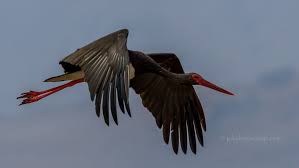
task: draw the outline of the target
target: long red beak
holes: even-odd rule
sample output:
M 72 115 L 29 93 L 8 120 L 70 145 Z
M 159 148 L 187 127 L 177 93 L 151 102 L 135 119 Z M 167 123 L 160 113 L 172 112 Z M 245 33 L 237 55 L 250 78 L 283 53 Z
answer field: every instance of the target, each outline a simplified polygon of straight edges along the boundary
M 204 79 L 201 79 L 198 83 L 198 84 L 212 89 L 223 93 L 226 94 L 230 95 L 234 95 L 234 94 L 224 89 L 219 87 L 212 83 L 211 83 L 208 81 Z

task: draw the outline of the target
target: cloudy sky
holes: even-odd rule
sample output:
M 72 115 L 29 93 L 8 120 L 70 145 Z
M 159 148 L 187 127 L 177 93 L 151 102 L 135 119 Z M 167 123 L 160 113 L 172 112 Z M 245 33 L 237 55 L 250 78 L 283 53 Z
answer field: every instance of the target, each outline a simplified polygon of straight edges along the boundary
M 32 0 L 0 0 L 0 33 L 1 69 L 0 153 L 1 167 L 10 168 L 20 167 L 31 168 L 47 168 L 60 167 L 64 168 L 129 167 L 201 167 L 248 168 L 255 167 L 264 168 L 297 167 L 299 163 L 298 157 L 299 137 L 298 133 L 299 121 L 298 105 L 299 95 L 299 66 L 298 47 L 299 41 L 298 0 L 221 0 L 167 1 L 153 0 L 149 1 L 135 0 L 120 1 L 110 0 L 54 0 L 50 1 Z M 60 74 L 62 71 L 57 62 L 76 49 L 102 36 L 121 28 L 128 28 L 130 32 L 128 42 L 128 48 L 148 52 L 173 52 L 178 55 L 186 71 L 196 71 L 207 79 L 236 93 L 235 97 L 226 96 L 201 87 L 196 87 L 206 113 L 207 125 L 204 148 L 198 148 L 200 154 L 175 155 L 170 146 L 164 144 L 162 135 L 150 113 L 142 107 L 140 99 L 132 90 L 130 100 L 133 118 L 120 114 L 119 126 L 105 126 L 103 120 L 96 117 L 93 104 L 90 100 L 87 86 L 83 84 L 65 90 L 35 104 L 19 107 L 16 98 L 19 93 L 29 90 L 39 90 L 58 85 L 40 82 L 51 76 Z

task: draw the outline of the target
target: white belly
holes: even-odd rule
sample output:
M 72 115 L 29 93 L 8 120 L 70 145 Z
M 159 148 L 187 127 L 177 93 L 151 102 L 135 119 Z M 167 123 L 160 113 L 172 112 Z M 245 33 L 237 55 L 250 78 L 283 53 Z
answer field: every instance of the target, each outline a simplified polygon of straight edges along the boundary
M 134 78 L 135 76 L 135 70 L 132 64 L 130 62 L 128 66 L 129 66 L 129 78 L 130 80 Z
M 55 82 L 69 80 L 75 80 L 80 79 L 85 77 L 85 75 L 83 71 L 77 71 L 77 72 L 66 74 L 61 75 L 56 77 L 53 77 L 47 80 L 47 82 Z M 135 70 L 131 63 L 129 63 L 128 68 L 129 79 L 131 80 L 132 79 L 135 77 Z

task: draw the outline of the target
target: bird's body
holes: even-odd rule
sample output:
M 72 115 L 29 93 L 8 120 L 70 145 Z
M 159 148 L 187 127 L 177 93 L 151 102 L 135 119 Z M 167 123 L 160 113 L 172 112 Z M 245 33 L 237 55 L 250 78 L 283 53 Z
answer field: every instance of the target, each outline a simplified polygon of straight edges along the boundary
M 185 154 L 187 150 L 187 137 L 189 137 L 189 142 L 192 152 L 196 154 L 196 138 L 202 146 L 203 144 L 203 133 L 206 129 L 205 117 L 202 107 L 194 89 L 192 85 L 203 85 L 224 93 L 232 95 L 233 94 L 205 80 L 199 75 L 195 73 L 185 73 L 176 55 L 171 53 L 164 53 L 148 54 L 138 51 L 128 50 L 126 45 L 128 33 L 127 28 L 110 34 L 79 49 L 65 58 L 60 63 L 65 70 L 65 74 L 47 79 L 46 82 L 55 82 L 71 80 L 71 82 L 55 88 L 40 92 L 33 91 L 22 94 L 21 98 L 25 98 L 21 104 L 26 104 L 34 102 L 63 89 L 82 82 L 88 82 L 91 99 L 95 100 L 96 108 L 96 112 L 99 117 L 102 114 L 106 124 L 109 125 L 109 119 L 110 113 L 115 123 L 118 124 L 116 98 L 120 108 L 123 113 L 127 112 L 131 116 L 129 105 L 129 87 L 133 88 L 137 94 L 141 96 L 143 104 L 153 115 L 159 128 L 163 128 L 163 134 L 164 140 L 167 144 L 171 136 L 174 153 L 178 152 L 179 142 L 181 145 L 182 150 Z

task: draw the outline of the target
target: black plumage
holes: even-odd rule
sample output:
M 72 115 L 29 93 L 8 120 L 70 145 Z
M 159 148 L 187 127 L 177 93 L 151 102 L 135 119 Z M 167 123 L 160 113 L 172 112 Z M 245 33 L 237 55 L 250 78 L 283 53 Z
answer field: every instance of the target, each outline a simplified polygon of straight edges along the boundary
M 138 51 L 128 50 L 127 45 L 128 29 L 122 29 L 101 38 L 77 50 L 63 59 L 60 63 L 65 70 L 65 74 L 47 79 L 46 82 L 55 82 L 67 80 L 74 80 L 69 83 L 43 92 L 30 92 L 24 93 L 18 98 L 25 98 L 21 104 L 28 104 L 39 100 L 45 96 L 39 97 L 40 94 L 51 94 L 68 87 L 84 81 L 88 84 L 91 100 L 95 100 L 95 109 L 98 117 L 102 115 L 106 124 L 109 125 L 110 112 L 115 123 L 118 124 L 117 105 L 116 100 L 121 111 L 131 116 L 129 101 L 129 87 L 133 88 L 136 93 L 140 95 L 143 104 L 152 114 L 155 119 L 157 126 L 162 129 L 164 141 L 168 144 L 170 140 L 175 153 L 179 152 L 179 145 L 185 154 L 187 151 L 188 142 L 192 152 L 196 154 L 196 148 L 197 140 L 203 147 L 203 131 L 206 131 L 206 126 L 205 117 L 202 106 L 192 85 L 203 85 L 226 94 L 233 95 L 233 94 L 205 80 L 199 75 L 195 73 L 185 73 L 181 64 L 177 56 L 172 53 L 158 53 L 148 54 Z

